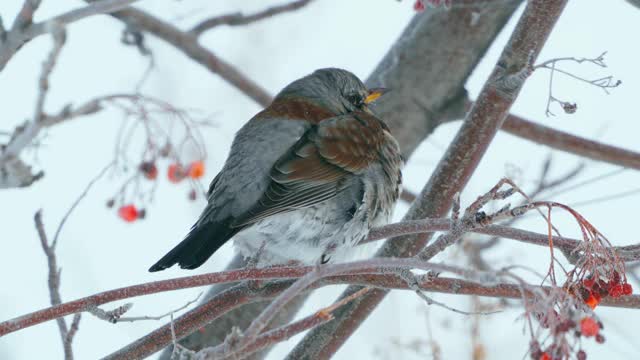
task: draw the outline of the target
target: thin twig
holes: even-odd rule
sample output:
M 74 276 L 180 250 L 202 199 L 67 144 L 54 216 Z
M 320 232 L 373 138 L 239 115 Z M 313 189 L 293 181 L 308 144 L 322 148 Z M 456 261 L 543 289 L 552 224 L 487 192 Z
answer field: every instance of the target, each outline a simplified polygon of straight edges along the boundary
M 48 240 L 42 219 L 42 210 L 40 210 L 35 213 L 34 219 L 35 225 L 42 248 L 47 258 L 48 270 L 48 286 L 51 305 L 55 306 L 61 304 L 62 302 L 59 290 L 60 282 L 60 270 L 57 265 L 57 261 L 54 248 L 50 246 Z M 69 331 L 65 319 L 59 316 L 56 320 L 64 351 L 65 359 L 68 360 L 73 360 L 73 355 L 71 342 L 73 335 L 69 336 Z
M 176 313 L 187 308 L 191 305 L 199 300 L 202 294 L 203 293 L 199 293 L 195 299 L 189 301 L 180 307 L 163 314 L 155 316 L 149 316 L 127 317 L 121 317 L 115 321 L 119 323 L 124 322 L 132 322 L 144 320 L 160 320 L 168 316 L 172 316 Z
M 83 191 L 74 202 L 65 214 L 61 220 L 55 233 L 51 246 L 52 249 L 55 249 L 58 243 L 59 236 L 66 222 L 70 216 L 76 208 L 88 193 L 91 188 L 99 179 L 103 177 L 106 172 L 113 166 L 113 163 L 110 163 L 102 169 L 87 185 Z
M 272 17 L 279 14 L 295 11 L 309 4 L 313 0 L 297 0 L 288 3 L 271 7 L 251 15 L 244 15 L 241 13 L 234 13 L 211 18 L 203 21 L 199 23 L 189 31 L 196 36 L 200 36 L 203 33 L 215 27 L 222 25 L 234 26 L 245 25 Z

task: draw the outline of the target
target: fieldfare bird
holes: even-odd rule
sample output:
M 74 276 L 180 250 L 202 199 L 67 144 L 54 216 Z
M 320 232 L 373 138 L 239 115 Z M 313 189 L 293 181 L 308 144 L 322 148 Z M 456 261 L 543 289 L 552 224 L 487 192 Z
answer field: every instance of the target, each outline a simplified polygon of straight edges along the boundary
M 384 93 L 384 89 L 368 89 L 355 75 L 343 69 L 329 68 L 319 70 L 288 85 L 277 95 L 271 105 L 256 115 L 238 131 L 233 141 L 229 155 L 223 168 L 213 180 L 208 191 L 208 204 L 186 238 L 150 268 L 151 272 L 162 270 L 177 264 L 186 269 L 196 269 L 233 236 L 236 248 L 246 257 L 253 257 L 259 253 L 259 266 L 282 264 L 294 261 L 306 264 L 325 262 L 366 238 L 370 229 L 388 223 L 400 191 L 403 160 L 397 143 L 386 124 L 367 107 Z

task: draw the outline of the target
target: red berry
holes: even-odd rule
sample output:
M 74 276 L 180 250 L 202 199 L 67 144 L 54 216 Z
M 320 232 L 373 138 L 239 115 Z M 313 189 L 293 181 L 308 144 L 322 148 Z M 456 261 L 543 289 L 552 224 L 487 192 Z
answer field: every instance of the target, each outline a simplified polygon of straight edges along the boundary
M 423 2 L 423 0 L 416 0 L 413 6 L 414 11 L 419 12 L 421 12 L 425 10 L 425 6 Z
M 552 359 L 550 355 L 548 354 L 550 353 L 544 352 L 539 358 L 539 360 L 550 360 Z
M 591 289 L 595 283 L 595 279 L 592 277 L 588 277 L 583 280 L 583 285 L 587 288 Z
M 185 175 L 186 175 L 184 170 L 181 165 L 177 163 L 174 163 L 169 166 L 168 171 L 168 178 L 170 182 L 174 183 L 178 183 L 184 179 Z
M 619 284 L 621 281 L 621 277 L 619 273 L 619 272 L 614 270 L 613 273 L 612 279 L 611 281 L 615 284 Z
M 593 318 L 589 317 L 586 317 L 581 320 L 580 325 L 580 330 L 582 334 L 583 335 L 587 337 L 596 336 L 599 332 L 600 328 L 597 323 Z
M 632 286 L 631 284 L 626 283 L 622 285 L 622 291 L 623 295 L 631 295 L 633 291 Z
M 139 168 L 145 177 L 146 178 L 150 180 L 154 180 L 156 179 L 158 174 L 158 170 L 156 166 L 153 162 L 144 162 L 140 164 Z
M 595 293 L 590 293 L 588 298 L 585 300 L 585 304 L 587 304 L 591 309 L 595 309 L 595 308 L 600 302 L 601 298 L 599 294 Z
M 205 171 L 204 163 L 201 161 L 195 161 L 189 165 L 187 172 L 189 177 L 195 179 L 197 179 L 203 176 Z
M 622 296 L 624 291 L 623 289 L 623 285 L 619 284 L 616 284 L 609 289 L 609 295 L 615 298 Z
M 127 222 L 131 222 L 135 221 L 138 217 L 138 211 L 134 205 L 125 205 L 127 206 L 123 206 L 118 209 L 118 216 Z
M 577 359 L 578 360 L 585 360 L 587 359 L 587 355 L 585 351 L 583 350 L 579 350 L 576 355 Z

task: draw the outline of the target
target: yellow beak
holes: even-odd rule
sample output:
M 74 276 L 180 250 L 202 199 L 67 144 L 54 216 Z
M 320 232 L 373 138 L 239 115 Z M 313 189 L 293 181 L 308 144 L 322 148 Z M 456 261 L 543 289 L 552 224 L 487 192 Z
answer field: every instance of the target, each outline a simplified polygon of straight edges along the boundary
M 373 88 L 375 89 L 370 89 L 368 95 L 364 100 L 365 104 L 369 104 L 375 101 L 390 90 L 383 88 Z

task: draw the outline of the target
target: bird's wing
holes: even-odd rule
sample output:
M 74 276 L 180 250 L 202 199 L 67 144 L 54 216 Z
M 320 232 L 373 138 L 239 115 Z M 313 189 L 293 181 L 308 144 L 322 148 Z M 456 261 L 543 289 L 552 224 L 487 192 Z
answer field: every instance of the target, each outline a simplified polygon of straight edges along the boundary
M 361 172 L 379 159 L 381 148 L 385 139 L 384 132 L 387 126 L 374 116 L 364 112 L 338 116 L 325 120 L 307 130 L 296 144 L 289 149 L 274 165 L 270 172 L 270 183 L 259 201 L 243 215 L 235 219 L 231 226 L 242 227 L 272 215 L 311 206 L 335 196 L 348 186 L 351 177 Z

